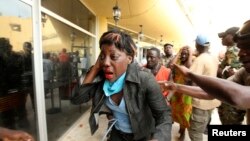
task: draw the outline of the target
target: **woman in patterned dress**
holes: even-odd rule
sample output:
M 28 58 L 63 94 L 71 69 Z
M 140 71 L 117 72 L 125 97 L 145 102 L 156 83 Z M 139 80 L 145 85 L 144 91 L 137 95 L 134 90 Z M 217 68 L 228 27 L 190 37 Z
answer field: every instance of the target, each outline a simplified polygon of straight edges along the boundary
M 190 126 L 189 121 L 192 111 L 192 98 L 189 96 L 182 93 L 175 92 L 170 101 L 172 109 L 172 115 L 173 121 L 177 122 L 180 126 L 180 130 L 179 131 L 180 135 L 179 140 L 184 140 L 185 136 L 185 129 L 189 127 Z M 192 55 L 190 47 L 186 46 L 185 46 L 181 48 L 171 64 L 176 64 L 183 65 L 189 68 L 191 66 L 192 60 Z M 188 84 L 188 82 L 180 71 L 176 69 L 172 69 L 173 75 L 173 80 L 175 83 L 184 84 Z

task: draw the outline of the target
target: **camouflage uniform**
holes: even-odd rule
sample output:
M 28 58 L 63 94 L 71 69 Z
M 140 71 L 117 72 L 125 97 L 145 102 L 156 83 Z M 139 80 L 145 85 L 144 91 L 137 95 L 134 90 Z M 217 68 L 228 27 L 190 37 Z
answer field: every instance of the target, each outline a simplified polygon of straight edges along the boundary
M 170 64 L 173 59 L 174 59 L 175 55 L 171 55 L 170 57 L 164 56 L 162 57 L 161 62 L 162 60 L 162 65 L 163 65 L 168 68 L 170 67 Z
M 225 69 L 227 67 L 229 67 L 229 69 L 234 69 L 239 70 L 237 69 L 241 68 L 241 63 L 239 62 L 238 55 L 239 49 L 237 47 L 233 46 L 233 47 L 228 48 L 225 54 L 225 59 L 221 62 L 220 67 L 220 68 Z M 224 73 L 222 75 L 223 78 L 226 79 L 229 77 L 227 72 L 229 71 L 224 71 Z
M 218 111 L 220 119 L 223 125 L 234 124 L 242 124 L 242 122 L 244 119 L 244 118 L 246 111 L 244 110 L 239 109 L 230 105 L 226 103 L 222 102 L 223 103 L 219 106 Z M 225 59 L 221 62 L 220 67 L 221 68 L 226 70 L 223 71 L 222 76 L 225 80 L 226 79 L 231 76 L 229 72 L 231 68 L 232 71 L 240 69 L 241 67 L 241 63 L 239 62 L 238 55 L 239 50 L 235 46 L 231 46 L 233 47 L 228 48 L 225 54 Z M 225 69 L 226 67 L 229 69 Z

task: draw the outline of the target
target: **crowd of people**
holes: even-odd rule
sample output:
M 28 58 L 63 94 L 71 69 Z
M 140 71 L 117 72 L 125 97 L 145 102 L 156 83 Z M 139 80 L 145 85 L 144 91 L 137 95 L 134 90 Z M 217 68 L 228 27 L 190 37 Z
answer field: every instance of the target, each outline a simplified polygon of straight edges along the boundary
M 70 99 L 73 104 L 81 104 L 92 100 L 92 107 L 89 119 L 91 134 L 94 134 L 98 128 L 98 116 L 101 114 L 106 114 L 111 123 L 106 134 L 109 141 L 170 141 L 173 121 L 179 124 L 180 141 L 185 140 L 185 134 L 186 128 L 191 141 L 202 141 L 204 133 L 211 120 L 211 114 L 214 109 L 218 107 L 218 112 L 222 125 L 239 125 L 243 124 L 244 117 L 247 116 L 247 124 L 250 124 L 250 97 L 249 93 L 250 77 L 250 20 L 245 22 L 241 28 L 235 27 L 228 28 L 227 30 L 218 34 L 218 37 L 222 39 L 222 45 L 226 46 L 225 58 L 221 62 L 209 52 L 211 42 L 207 36 L 203 34 L 197 35 L 195 41 L 195 52 L 187 45 L 181 47 L 177 54 L 173 53 L 173 45 L 168 43 L 164 45 L 163 50 L 165 54 L 163 57 L 159 48 L 153 47 L 149 48 L 146 53 L 146 64 L 142 66 L 135 61 L 135 57 L 137 49 L 136 45 L 128 34 L 115 30 L 108 31 L 103 34 L 99 41 L 100 53 L 94 65 L 89 69 L 81 83 L 78 93 L 72 97 L 68 97 L 70 89 L 69 84 L 64 82 L 71 82 L 72 76 L 79 81 L 78 69 L 72 71 L 72 66 L 77 68 L 78 63 L 80 63 L 79 52 L 75 52 L 75 58 L 71 58 L 64 47 L 57 60 L 60 64 L 61 71 L 57 73 L 60 84 L 59 91 L 62 99 Z M 15 92 L 21 92 L 25 93 L 23 102 L 11 110 L 1 111 L 0 139 L 5 140 L 17 140 L 34 141 L 33 137 L 24 131 L 12 130 L 15 129 L 15 118 L 22 120 L 27 120 L 25 108 L 26 95 L 30 95 L 34 111 L 35 109 L 33 88 L 32 59 L 32 46 L 30 42 L 24 42 L 23 47 L 23 52 L 19 53 L 12 51 L 12 47 L 8 39 L 4 38 L 0 38 L 0 77 L 1 81 L 0 86 L 0 97 L 4 97 Z M 44 79 L 45 85 L 50 85 L 51 81 L 54 81 L 55 66 L 51 59 L 50 53 L 45 53 L 43 62 L 44 66 Z M 45 89 L 45 95 L 49 90 Z M 14 85 L 5 85 L 9 83 Z M 71 59 L 72 64 L 69 64 Z
M 56 53 L 46 52 L 43 55 L 43 72 L 44 76 L 45 92 L 45 97 L 48 97 L 51 89 L 58 87 L 59 87 L 60 98 L 64 100 L 69 100 L 71 96 L 72 92 L 73 87 L 79 82 L 79 76 L 82 74 L 78 72 L 84 72 L 79 70 L 81 69 L 83 70 L 87 68 L 84 68 L 80 67 L 81 62 L 78 50 L 74 52 L 67 52 L 67 49 L 63 48 L 62 48 L 61 52 L 57 55 Z
M 23 128 L 29 126 L 27 115 L 26 107 L 27 95 L 29 94 L 33 102 L 33 86 L 32 65 L 31 52 L 32 48 L 31 43 L 27 42 L 23 42 L 23 52 L 17 52 L 13 51 L 13 49 L 9 39 L 5 38 L 0 38 L 0 97 L 1 101 L 0 111 L 0 140 L 8 140 L 12 141 L 16 140 L 33 141 L 33 137 L 27 133 L 23 131 L 15 131 L 17 125 L 19 128 Z
M 222 125 L 241 125 L 245 115 L 245 111 L 247 111 L 246 118 L 247 116 L 247 124 L 250 124 L 249 104 L 249 100 L 250 96 L 249 93 L 250 76 L 249 78 L 250 67 L 249 63 L 250 59 L 250 47 L 249 49 L 250 41 L 250 21 L 246 21 L 242 27 L 238 30 L 232 32 L 232 29 L 236 29 L 234 27 L 229 29 L 224 32 L 219 34 L 219 36 L 222 40 L 223 45 L 226 45 L 225 42 L 231 42 L 231 47 L 228 47 L 224 60 L 220 67 L 225 69 L 221 73 L 222 78 L 212 77 L 206 76 L 193 71 L 192 69 L 188 69 L 187 67 L 176 64 L 174 64 L 175 68 L 181 72 L 184 76 L 196 84 L 196 86 L 191 86 L 169 82 L 164 82 L 160 84 L 165 90 L 171 90 L 176 92 L 180 92 L 193 97 L 193 99 L 196 98 L 204 100 L 212 100 L 216 99 L 220 100 L 223 104 L 218 107 L 219 114 Z M 237 60 L 238 56 L 242 66 L 240 67 Z M 233 54 L 239 49 L 237 56 Z M 235 49 L 234 46 L 237 46 L 238 49 Z M 227 79 L 225 79 L 225 74 L 226 76 Z M 236 67 L 238 69 L 236 72 Z M 225 65 L 229 67 L 225 67 Z
M 15 132 L 11 130 L 20 129 L 30 129 L 31 120 L 27 118 L 31 115 L 35 117 L 36 113 L 35 102 L 35 98 L 33 76 L 33 54 L 32 52 L 33 48 L 31 42 L 24 42 L 23 47 L 21 51 L 14 51 L 11 43 L 8 38 L 2 37 L 0 40 L 0 120 L 0 126 L 4 127 L 0 131 L 9 136 Z M 77 63 L 80 63 L 79 52 L 76 52 L 75 55 L 63 54 L 61 55 L 65 57 L 52 56 L 50 52 L 45 52 L 43 58 L 43 70 L 45 89 L 45 98 L 48 93 L 50 88 L 51 90 L 53 80 L 60 81 L 60 88 L 64 86 L 70 90 L 73 81 L 77 81 L 79 75 L 78 72 Z M 65 98 L 64 95 L 69 101 L 71 92 L 69 91 L 63 91 L 61 98 Z M 33 114 L 28 114 L 28 107 L 32 107 L 31 113 Z M 63 77 L 68 77 L 67 81 L 60 79 Z M 28 105 L 29 98 L 30 98 L 31 105 Z M 60 63 L 59 59 L 64 59 Z M 62 65 L 67 66 L 62 69 Z M 22 132 L 16 132 L 19 134 Z
M 110 141 L 119 140 L 162 140 L 166 141 L 171 139 L 171 125 L 172 121 L 179 123 L 180 127 L 179 131 L 180 135 L 179 140 L 183 141 L 185 137 L 185 129 L 188 129 L 189 136 L 192 141 L 199 141 L 203 140 L 203 135 L 211 120 L 211 114 L 214 109 L 218 108 L 220 120 L 223 125 L 241 125 L 243 121 L 246 111 L 249 107 L 248 97 L 247 93 L 249 88 L 247 87 L 250 83 L 248 75 L 249 63 L 249 51 L 248 46 L 250 43 L 250 21 L 247 21 L 242 28 L 232 27 L 217 35 L 222 39 L 222 45 L 227 46 L 227 50 L 225 54 L 225 58 L 219 63 L 219 59 L 212 55 L 209 50 L 211 42 L 206 35 L 202 34 L 197 35 L 195 42 L 196 52 L 195 54 L 189 46 L 183 46 L 175 56 L 172 52 L 173 45 L 169 44 L 164 45 L 165 56 L 161 56 L 160 50 L 154 47 L 148 49 L 146 56 L 147 64 L 142 66 L 133 61 L 136 47 L 128 35 L 117 31 L 109 31 L 103 34 L 99 42 L 101 52 L 94 66 L 88 72 L 83 81 L 79 94 L 72 99 L 73 104 L 79 104 L 88 101 L 92 99 L 93 104 L 90 119 L 90 125 L 92 134 L 96 131 L 97 125 L 94 117 L 96 114 L 105 113 L 109 115 L 109 119 L 114 120 L 109 139 Z M 152 126 L 151 121 L 152 117 L 155 121 L 155 126 Z M 145 126 L 145 119 L 141 118 L 143 116 L 147 118 L 147 123 Z M 231 116 L 224 116 L 230 113 L 234 114 Z M 247 114 L 248 122 L 249 125 L 249 114 Z M 138 130 L 139 126 L 141 130 Z

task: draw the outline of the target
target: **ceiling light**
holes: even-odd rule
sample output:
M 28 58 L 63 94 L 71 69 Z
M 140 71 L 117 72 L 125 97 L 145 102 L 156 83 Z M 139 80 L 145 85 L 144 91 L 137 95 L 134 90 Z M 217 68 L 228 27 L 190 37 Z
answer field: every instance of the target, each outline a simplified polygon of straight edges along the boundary
M 142 29 L 143 25 L 139 25 L 140 27 L 140 32 L 138 34 L 138 40 L 141 41 L 143 39 L 144 35 Z
M 160 35 L 161 39 L 160 40 L 161 44 L 163 42 L 163 38 L 162 40 L 163 35 Z
M 119 7 L 118 8 L 118 3 L 116 0 L 116 4 L 113 8 L 113 18 L 115 22 L 116 26 L 121 16 L 121 11 Z

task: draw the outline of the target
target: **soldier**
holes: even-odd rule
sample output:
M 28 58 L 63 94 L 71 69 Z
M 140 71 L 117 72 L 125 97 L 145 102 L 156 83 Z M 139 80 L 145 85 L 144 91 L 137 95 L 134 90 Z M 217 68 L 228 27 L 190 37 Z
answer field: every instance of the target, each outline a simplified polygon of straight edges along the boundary
M 227 50 L 225 54 L 225 57 L 221 63 L 219 67 L 221 69 L 218 71 L 218 75 L 221 79 L 222 78 L 226 79 L 235 73 L 235 70 L 237 70 L 241 67 L 241 63 L 239 62 L 238 55 L 239 50 L 236 46 L 236 45 L 233 40 L 233 37 L 235 34 L 239 29 L 238 27 L 232 27 L 223 32 L 218 34 L 219 38 L 223 39 L 222 40 L 222 45 L 223 45 L 227 47 Z
M 169 68 L 170 66 L 171 61 L 174 59 L 175 55 L 173 53 L 173 45 L 169 43 L 165 43 L 167 44 L 164 44 L 164 52 L 165 54 L 162 58 L 162 63 L 165 67 Z
M 236 71 L 236 70 L 240 69 L 242 65 L 239 61 L 238 56 L 239 49 L 236 46 L 235 42 L 233 41 L 233 37 L 239 29 L 238 27 L 232 27 L 223 32 L 219 33 L 218 35 L 222 40 L 222 45 L 226 46 L 227 48 L 227 50 L 225 54 L 225 58 L 221 63 L 219 67 L 218 73 L 218 77 L 225 79 L 226 79 L 233 75 Z M 218 109 L 220 119 L 223 125 L 232 124 L 242 124 L 242 122 L 244 119 L 245 114 L 245 110 L 242 110 L 232 106 L 223 102 L 219 108 Z

